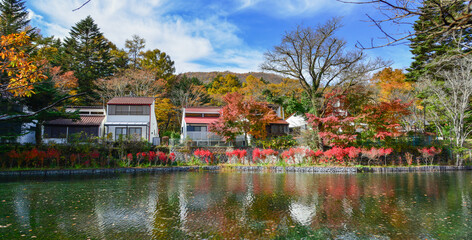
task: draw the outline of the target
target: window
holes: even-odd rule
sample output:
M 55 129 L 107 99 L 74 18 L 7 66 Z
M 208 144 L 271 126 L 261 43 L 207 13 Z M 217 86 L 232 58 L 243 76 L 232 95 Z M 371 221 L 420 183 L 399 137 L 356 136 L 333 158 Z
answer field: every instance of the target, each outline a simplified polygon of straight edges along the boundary
M 130 115 L 144 115 L 144 106 L 130 106 Z
M 187 113 L 186 112 L 185 117 L 202 117 L 202 114 L 200 113 Z
M 116 115 L 129 115 L 129 105 L 116 105 L 115 110 Z
M 187 126 L 187 131 L 196 132 L 206 132 L 207 130 L 207 126 Z
M 67 127 L 65 126 L 61 126 L 45 125 L 44 130 L 44 137 L 47 138 L 66 138 L 67 134 Z
M 108 105 L 109 115 L 149 115 L 150 111 L 150 107 L 147 105 Z
M 120 136 L 121 134 L 123 137 L 126 136 L 127 132 L 126 130 L 128 130 L 124 127 L 118 127 L 116 128 L 115 129 L 115 139 L 118 139 Z
M 142 134 L 142 128 L 129 128 L 129 134 L 133 136 L 133 137 L 135 136 L 141 138 Z

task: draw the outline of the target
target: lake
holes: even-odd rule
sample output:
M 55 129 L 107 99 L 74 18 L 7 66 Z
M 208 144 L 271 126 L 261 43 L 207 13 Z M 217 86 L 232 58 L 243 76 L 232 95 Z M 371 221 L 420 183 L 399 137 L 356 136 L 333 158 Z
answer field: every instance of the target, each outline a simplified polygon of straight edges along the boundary
M 0 179 L 0 239 L 189 239 L 262 239 L 290 239 L 463 239 L 472 237 L 472 172 L 367 174 L 262 173 L 220 172 L 187 172 L 189 173 L 145 174 L 128 174 L 96 176 L 41 177 L 22 179 L 12 177 Z

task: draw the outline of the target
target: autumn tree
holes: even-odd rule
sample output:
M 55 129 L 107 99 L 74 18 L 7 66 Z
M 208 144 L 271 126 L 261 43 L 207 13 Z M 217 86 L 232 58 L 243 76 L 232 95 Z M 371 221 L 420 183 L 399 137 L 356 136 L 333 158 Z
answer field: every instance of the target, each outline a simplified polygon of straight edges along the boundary
M 296 113 L 303 115 L 308 112 L 310 112 L 310 101 L 307 94 L 303 90 L 297 80 L 289 78 L 285 78 L 279 83 L 271 83 L 267 85 L 267 89 L 264 90 L 263 93 L 266 101 L 277 104 L 283 107 L 284 111 L 286 115 L 290 115 Z
M 402 70 L 398 69 L 393 69 L 388 67 L 375 74 L 371 80 L 374 85 L 378 88 L 379 92 L 379 101 L 386 101 L 399 99 L 406 100 L 405 96 L 409 94 L 413 89 L 412 83 L 406 81 L 406 77 Z
M 74 25 L 70 32 L 70 36 L 65 39 L 65 54 L 64 61 L 62 65 L 65 70 L 72 70 L 78 79 L 79 87 L 79 92 L 87 92 L 90 98 L 95 87 L 93 83 L 95 79 L 104 78 L 110 76 L 114 71 L 110 53 L 111 48 L 110 43 L 104 36 L 92 18 L 89 16 Z M 84 99 L 85 103 L 90 103 L 94 100 L 89 98 L 90 99 Z
M 323 24 L 316 27 L 317 28 L 299 26 L 294 30 L 285 34 L 280 45 L 274 47 L 274 49 L 265 53 L 265 62 L 260 66 L 264 70 L 275 72 L 298 80 L 302 88 L 308 95 L 311 101 L 311 106 L 314 114 L 319 115 L 323 104 L 323 96 L 327 89 L 333 86 L 341 86 L 347 88 L 355 84 L 358 80 L 365 80 L 366 74 L 383 66 L 380 60 L 367 62 L 365 54 L 361 51 L 347 51 L 347 42 L 334 35 L 341 26 L 341 22 L 339 18 L 334 18 Z
M 38 66 L 42 65 L 38 62 L 30 60 L 30 56 L 25 51 L 25 46 L 30 44 L 30 39 L 24 31 L 18 34 L 12 34 L 5 36 L 1 36 L 0 41 L 0 46 L 1 50 L 0 55 L 0 68 L 2 72 L 1 74 L 0 89 L 0 95 L 2 98 L 15 97 L 30 97 L 33 93 L 33 84 L 40 81 L 46 77 Z
M 365 79 L 368 73 L 384 66 L 384 63 L 378 59 L 371 61 L 367 61 L 367 58 L 363 51 L 357 50 L 351 51 L 347 50 L 347 42 L 335 36 L 336 31 L 342 26 L 339 18 L 334 18 L 323 24 L 316 27 L 317 28 L 299 26 L 294 30 L 285 34 L 280 45 L 274 47 L 274 49 L 264 53 L 265 61 L 261 67 L 264 70 L 275 72 L 298 80 L 305 93 L 307 94 L 310 101 L 310 108 L 313 114 L 318 117 L 323 117 L 323 111 L 325 103 L 323 96 L 329 88 L 336 86 L 346 89 Z M 320 145 L 322 141 L 316 140 Z M 312 129 L 316 132 L 317 128 Z
M 229 93 L 233 93 L 238 91 L 241 89 L 242 85 L 240 81 L 235 75 L 231 74 L 227 74 L 223 76 L 221 75 L 217 75 L 212 81 L 207 88 L 208 93 L 212 99 L 212 104 L 216 105 L 220 105 L 224 103 L 224 96 Z
M 160 132 L 163 133 L 167 131 L 173 129 L 171 130 L 179 129 L 180 125 L 180 121 L 176 119 L 178 119 L 179 115 L 178 113 L 180 112 L 178 108 L 171 102 L 171 99 L 167 98 L 157 98 L 155 104 L 155 110 L 156 118 Z
M 133 35 L 131 39 L 127 39 L 125 42 L 125 48 L 129 50 L 127 52 L 132 62 L 132 66 L 135 70 L 138 66 L 139 62 L 139 55 L 142 49 L 144 49 L 145 45 L 146 42 L 144 38 L 142 38 L 137 35 Z
M 229 141 L 234 141 L 238 135 L 244 135 L 246 138 L 248 143 L 250 142 L 249 135 L 250 135 L 256 138 L 265 138 L 267 134 L 266 127 L 269 123 L 277 120 L 276 113 L 263 102 L 258 102 L 253 99 L 244 100 L 244 96 L 238 93 L 229 93 L 224 96 L 224 100 L 226 104 L 221 110 L 219 120 L 209 125 L 209 130 L 224 138 Z
M 97 79 L 94 83 L 97 87 L 96 93 L 102 97 L 103 101 L 107 101 L 114 97 L 121 96 L 151 96 L 156 97 L 161 95 L 162 91 L 165 87 L 165 81 L 161 79 L 162 80 L 155 80 L 154 72 L 146 70 L 138 70 L 128 69 L 111 77 L 107 79 Z
M 360 134 L 360 138 L 363 140 L 370 140 L 374 139 L 387 140 L 400 136 L 405 133 L 400 131 L 402 126 L 402 119 L 410 114 L 409 108 L 412 102 L 407 103 L 403 103 L 399 100 L 389 100 L 391 101 L 379 102 L 365 105 L 361 116 L 360 121 L 365 125 Z
M 264 82 L 262 78 L 257 78 L 251 75 L 250 75 L 246 77 L 245 81 L 242 85 L 242 88 L 240 89 L 240 93 L 247 97 L 251 97 L 257 101 L 261 101 L 265 100 L 263 93 L 267 88 L 267 83 Z

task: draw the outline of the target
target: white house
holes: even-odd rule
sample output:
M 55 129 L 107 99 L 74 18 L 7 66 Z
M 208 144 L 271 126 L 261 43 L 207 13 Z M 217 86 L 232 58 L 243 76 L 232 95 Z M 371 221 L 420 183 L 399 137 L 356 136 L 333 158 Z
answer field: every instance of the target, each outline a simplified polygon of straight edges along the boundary
M 43 142 L 48 143 L 67 143 L 74 134 L 82 133 L 89 137 L 99 137 L 103 136 L 104 124 L 106 116 L 105 113 L 105 109 L 101 106 L 75 106 L 73 107 L 69 107 L 65 110 L 68 112 L 72 112 L 79 111 L 80 119 L 77 120 L 73 119 L 57 119 L 46 122 L 43 127 L 42 134 L 43 138 Z
M 308 127 L 308 123 L 305 117 L 301 115 L 295 114 L 294 114 L 285 120 L 289 123 L 289 126 L 290 132 L 299 132 L 302 130 L 306 130 Z
M 183 108 L 182 111 L 181 136 L 181 140 L 189 139 L 193 141 L 197 145 L 214 145 L 220 143 L 224 141 L 220 137 L 213 133 L 209 132 L 208 128 L 209 124 L 215 122 L 219 118 L 220 114 L 221 107 L 190 107 L 188 108 Z
M 107 111 L 105 124 L 105 134 L 111 136 L 115 140 L 119 139 L 120 135 L 130 137 L 136 139 L 144 139 L 154 144 L 158 144 L 158 127 L 154 109 L 155 107 L 154 97 L 116 97 L 107 102 Z

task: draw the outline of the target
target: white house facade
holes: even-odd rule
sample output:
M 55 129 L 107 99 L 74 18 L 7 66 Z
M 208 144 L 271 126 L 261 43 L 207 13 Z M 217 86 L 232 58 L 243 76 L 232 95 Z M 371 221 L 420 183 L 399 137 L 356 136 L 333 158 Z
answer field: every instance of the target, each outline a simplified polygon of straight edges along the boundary
M 154 109 L 155 106 L 154 97 L 115 97 L 107 103 L 106 119 L 105 124 L 105 134 L 115 140 L 119 139 L 121 136 L 138 140 L 143 139 L 149 142 L 156 144 L 158 143 L 158 127 Z

